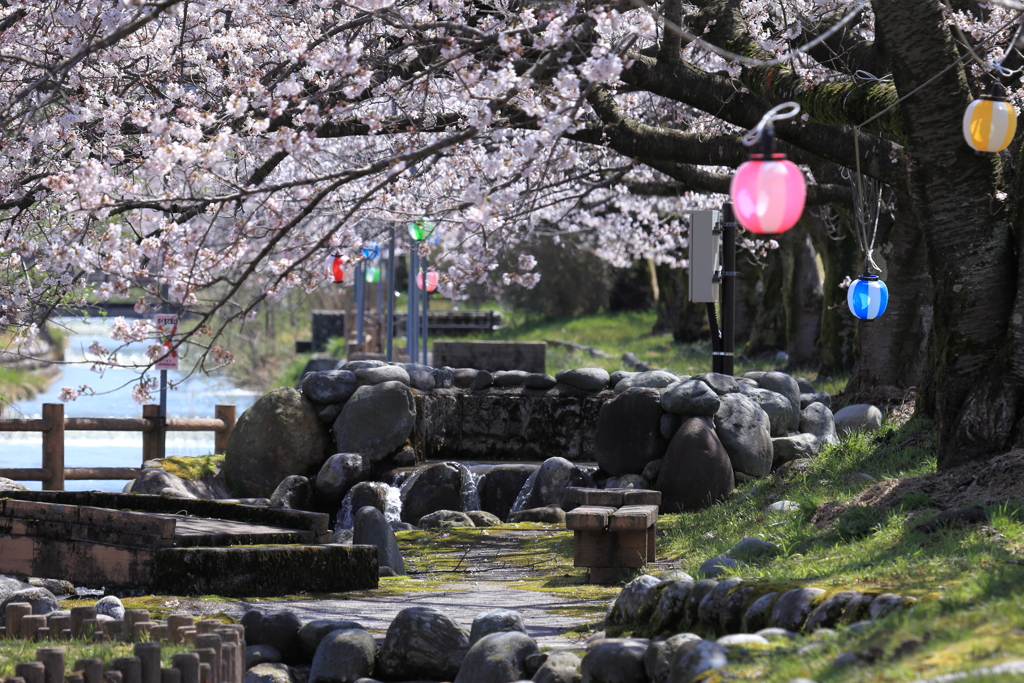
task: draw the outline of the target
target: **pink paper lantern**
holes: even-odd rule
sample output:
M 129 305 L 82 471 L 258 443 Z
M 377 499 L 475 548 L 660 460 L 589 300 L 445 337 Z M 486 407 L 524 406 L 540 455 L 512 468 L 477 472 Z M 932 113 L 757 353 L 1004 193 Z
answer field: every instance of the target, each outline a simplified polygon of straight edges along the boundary
M 752 154 L 750 160 L 740 165 L 731 182 L 730 193 L 737 219 L 744 228 L 756 234 L 778 234 L 792 228 L 801 216 L 806 201 L 806 183 L 803 175 L 796 165 L 786 159 L 784 154 L 774 153 L 766 161 L 763 154 Z
M 433 270 L 429 270 L 426 275 L 426 282 L 427 292 L 430 293 L 434 292 L 437 288 L 439 281 L 439 277 L 437 272 Z M 421 291 L 424 287 L 424 272 L 417 273 L 417 286 Z

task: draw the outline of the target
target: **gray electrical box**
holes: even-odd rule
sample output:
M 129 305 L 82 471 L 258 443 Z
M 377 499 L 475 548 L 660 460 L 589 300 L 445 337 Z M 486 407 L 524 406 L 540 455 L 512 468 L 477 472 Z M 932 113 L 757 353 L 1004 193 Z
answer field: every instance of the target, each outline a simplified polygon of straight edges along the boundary
M 691 302 L 712 303 L 719 301 L 719 285 L 715 277 L 719 275 L 721 252 L 721 234 L 719 230 L 720 213 L 717 209 L 691 212 L 689 243 L 689 297 Z

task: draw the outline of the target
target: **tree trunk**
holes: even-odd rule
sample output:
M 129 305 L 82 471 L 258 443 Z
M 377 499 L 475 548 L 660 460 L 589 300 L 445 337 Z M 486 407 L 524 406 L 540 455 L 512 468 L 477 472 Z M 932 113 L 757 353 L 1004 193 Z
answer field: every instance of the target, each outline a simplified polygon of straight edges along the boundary
M 822 282 L 818 269 L 815 250 L 802 221 L 789 232 L 792 236 L 794 253 L 793 270 L 790 280 L 790 297 L 787 352 L 789 356 L 788 366 L 792 368 L 804 367 L 811 362 L 815 354 L 821 331 L 823 297 Z
M 962 114 L 971 99 L 963 69 L 959 66 L 936 77 L 938 68 L 955 62 L 958 56 L 936 0 L 873 0 L 878 36 L 892 60 L 894 82 L 903 100 L 900 105 L 906 133 L 906 149 L 911 200 L 922 227 L 934 298 L 930 361 L 918 410 L 935 417 L 938 430 L 938 466 L 945 469 L 1000 453 L 1011 445 L 1021 394 L 1020 326 L 1009 329 L 1018 279 L 1008 210 L 995 193 L 1001 189 L 1002 166 L 998 156 L 977 156 L 961 139 Z M 909 95 L 923 85 L 921 93 Z
M 656 267 L 658 289 L 658 299 L 656 303 L 657 317 L 653 332 L 658 333 L 670 332 L 677 343 L 685 343 L 710 339 L 706 304 L 689 302 L 688 281 L 688 271 L 681 268 L 673 268 L 667 265 L 660 265 Z
M 846 392 L 854 395 L 877 387 L 891 387 L 894 394 L 919 385 L 924 375 L 928 341 L 933 313 L 931 285 L 927 270 L 919 266 L 920 256 L 924 249 L 922 229 L 907 197 L 898 197 L 895 220 L 881 220 L 874 258 L 882 270 L 881 277 L 889 289 L 889 302 L 886 312 L 876 321 L 857 321 L 859 352 L 855 368 Z
M 824 271 L 822 289 L 823 297 L 821 327 L 816 358 L 818 365 L 818 374 L 826 376 L 842 375 L 851 371 L 858 351 L 855 319 L 850 313 L 846 302 L 847 290 L 839 286 L 846 277 L 855 275 L 862 266 L 863 259 L 851 228 L 852 218 L 850 212 L 840 210 L 834 219 L 827 222 L 813 212 L 805 212 L 805 222 L 810 237 L 821 260 Z

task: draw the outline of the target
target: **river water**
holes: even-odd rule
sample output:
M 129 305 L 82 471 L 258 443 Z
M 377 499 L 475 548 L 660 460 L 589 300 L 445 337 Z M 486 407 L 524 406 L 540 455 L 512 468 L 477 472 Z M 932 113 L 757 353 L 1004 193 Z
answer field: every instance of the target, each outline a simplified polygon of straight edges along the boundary
M 65 358 L 70 364 L 62 366 L 62 375 L 55 380 L 47 391 L 30 400 L 12 404 L 4 413 L 5 417 L 40 417 L 43 403 L 56 403 L 62 387 L 88 385 L 97 392 L 94 396 L 82 395 L 75 401 L 65 404 L 65 415 L 71 417 L 141 417 L 142 409 L 131 397 L 131 383 L 137 376 L 133 370 L 112 368 L 102 374 L 92 371 L 86 350 L 96 341 L 109 350 L 120 345 L 109 338 L 111 322 L 98 319 L 61 319 L 70 336 Z M 168 393 L 168 416 L 178 418 L 212 418 L 217 404 L 235 404 L 238 416 L 253 403 L 259 393 L 235 388 L 225 377 L 196 374 L 182 382 L 185 372 L 168 370 L 168 380 L 173 383 L 181 381 L 181 385 Z M 139 467 L 142 461 L 142 435 L 138 432 L 108 432 L 66 431 L 65 436 L 65 466 L 70 467 Z M 0 432 L 0 467 L 41 467 L 42 435 L 36 432 Z M 214 452 L 214 432 L 168 432 L 166 446 L 166 455 L 194 456 Z M 120 491 L 127 482 L 112 480 L 67 480 L 66 490 Z M 144 361 L 146 344 L 131 344 L 118 354 L 123 361 Z M 20 482 L 31 489 L 41 489 L 41 482 Z M 159 401 L 158 393 L 153 391 L 154 403 Z M 188 363 L 184 357 L 182 367 Z

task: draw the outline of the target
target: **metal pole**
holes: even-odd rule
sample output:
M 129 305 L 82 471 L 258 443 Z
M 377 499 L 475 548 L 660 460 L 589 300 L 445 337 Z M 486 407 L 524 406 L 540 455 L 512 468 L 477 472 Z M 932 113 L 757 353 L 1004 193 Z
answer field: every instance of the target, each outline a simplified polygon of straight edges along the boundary
M 414 363 L 418 362 L 418 300 L 417 295 L 418 291 L 416 282 L 418 273 L 418 249 L 415 240 L 410 247 L 409 264 L 408 296 L 409 294 L 407 321 L 407 350 L 409 357 L 409 362 Z
M 383 272 L 384 268 L 383 260 L 379 255 L 377 259 L 378 266 L 377 301 L 375 323 L 375 333 L 376 345 L 373 352 L 377 353 L 381 350 L 380 341 L 380 336 L 382 331 L 383 319 L 383 298 L 385 277 Z
M 166 458 L 166 430 L 165 428 L 167 420 L 167 370 L 163 369 L 160 372 L 160 392 L 159 415 L 160 426 L 159 445 L 159 458 Z M 166 283 L 161 286 L 161 296 L 163 300 L 161 307 L 161 311 L 165 313 L 169 313 L 169 307 L 166 302 L 168 295 L 168 286 Z
M 429 305 L 428 270 L 426 261 L 424 261 L 423 274 L 423 290 L 421 295 L 423 300 L 422 313 L 422 361 L 424 365 L 428 364 L 428 359 L 427 355 L 428 349 L 428 317 Z
M 365 260 L 357 263 L 355 275 L 356 280 L 357 318 L 356 333 L 357 331 L 357 348 L 361 351 L 365 350 L 364 345 L 365 336 L 364 331 L 365 305 Z
M 394 318 L 394 273 L 395 269 L 394 258 L 396 243 L 395 231 L 393 227 L 390 230 L 390 243 L 389 250 L 387 279 L 389 290 L 387 299 L 388 311 L 386 325 L 386 361 L 391 363 L 393 356 Z
M 723 256 L 722 279 L 722 328 L 723 374 L 734 375 L 735 321 L 735 286 L 738 275 L 736 268 L 736 232 L 739 226 L 736 221 L 731 202 L 723 205 L 723 216 L 722 220 L 723 236 L 722 244 Z

